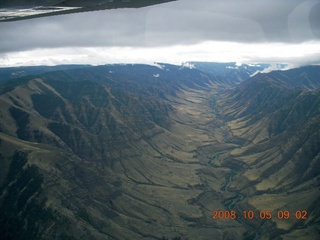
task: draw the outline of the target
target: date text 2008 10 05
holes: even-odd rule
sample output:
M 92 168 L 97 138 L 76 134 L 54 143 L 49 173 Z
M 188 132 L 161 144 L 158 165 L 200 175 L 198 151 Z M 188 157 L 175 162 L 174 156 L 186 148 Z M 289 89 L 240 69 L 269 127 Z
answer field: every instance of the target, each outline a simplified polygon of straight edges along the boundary
M 269 220 L 275 217 L 279 219 L 289 219 L 291 218 L 299 220 L 307 220 L 307 216 L 308 214 L 306 210 L 298 210 L 294 211 L 284 210 L 278 210 L 274 212 L 270 210 L 262 210 L 258 212 L 254 212 L 253 210 L 245 211 L 247 210 L 244 211 L 240 214 L 238 213 L 234 210 L 213 210 L 212 213 L 212 218 L 216 220 L 221 219 L 232 219 L 230 220 L 239 219 L 250 219 L 248 220 L 257 219 L 264 219 Z

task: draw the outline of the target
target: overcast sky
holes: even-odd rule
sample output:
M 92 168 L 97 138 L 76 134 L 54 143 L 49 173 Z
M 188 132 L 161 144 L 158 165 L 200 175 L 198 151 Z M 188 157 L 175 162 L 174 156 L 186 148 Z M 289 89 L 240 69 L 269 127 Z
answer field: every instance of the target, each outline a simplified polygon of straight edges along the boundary
M 179 1 L 137 9 L 120 9 L 63 15 L 19 21 L 0 23 L 0 66 L 35 65 L 51 65 L 77 63 L 94 64 L 117 63 L 141 63 L 164 62 L 179 64 L 188 61 L 251 62 L 288 63 L 293 65 L 320 64 L 320 0 L 177 0 Z

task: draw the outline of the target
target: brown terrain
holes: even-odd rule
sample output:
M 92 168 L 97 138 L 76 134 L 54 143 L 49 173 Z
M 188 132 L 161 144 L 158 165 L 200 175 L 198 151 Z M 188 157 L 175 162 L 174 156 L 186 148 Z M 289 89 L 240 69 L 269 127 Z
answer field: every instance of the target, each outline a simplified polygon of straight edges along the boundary
M 0 85 L 0 213 L 0 235 L 7 239 L 293 239 L 318 239 L 320 235 L 320 90 L 320 67 L 307 67 L 281 72 L 257 75 L 237 85 L 202 71 L 169 65 L 164 68 L 142 65 L 111 65 L 53 72 L 11 80 Z M 237 212 L 237 219 L 229 219 L 225 216 L 213 220 L 214 210 L 223 211 L 232 210 Z M 288 219 L 280 219 L 277 212 L 286 210 L 291 213 Z M 252 210 L 255 215 L 253 219 L 244 218 L 244 212 Z M 264 220 L 262 213 L 268 210 L 273 216 Z

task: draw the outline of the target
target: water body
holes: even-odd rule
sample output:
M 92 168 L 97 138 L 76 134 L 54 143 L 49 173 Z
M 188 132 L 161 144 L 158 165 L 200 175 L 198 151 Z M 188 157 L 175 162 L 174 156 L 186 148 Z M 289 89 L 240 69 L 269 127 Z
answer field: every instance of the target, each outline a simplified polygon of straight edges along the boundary
M 240 214 L 240 212 L 238 208 L 237 210 L 236 204 L 244 198 L 243 195 L 238 192 L 232 190 L 232 191 L 229 190 L 229 187 L 233 180 L 234 175 L 235 177 L 236 171 L 232 171 L 225 186 L 224 187 L 224 191 L 226 192 L 230 192 L 234 193 L 237 195 L 233 198 L 232 198 L 231 202 L 227 204 L 226 208 L 229 210 L 234 210 L 238 213 L 236 214 Z M 246 227 L 249 231 L 254 232 L 254 236 L 253 240 L 255 240 L 259 239 L 259 233 L 256 228 L 250 225 L 241 219 L 236 218 L 236 220 Z

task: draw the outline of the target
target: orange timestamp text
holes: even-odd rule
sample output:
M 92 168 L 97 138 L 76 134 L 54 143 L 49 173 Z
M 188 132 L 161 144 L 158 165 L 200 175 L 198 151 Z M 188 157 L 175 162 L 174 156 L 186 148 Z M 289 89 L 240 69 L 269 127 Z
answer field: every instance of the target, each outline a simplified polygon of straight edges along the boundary
M 263 210 L 257 211 L 249 210 L 245 210 L 241 213 L 236 212 L 238 211 L 232 210 L 213 210 L 212 213 L 212 218 L 216 220 L 221 219 L 250 219 L 248 220 L 256 219 L 260 219 L 269 220 L 273 218 L 282 219 L 288 219 L 307 220 L 307 216 L 308 214 L 306 210 L 298 210 L 294 211 L 284 210 L 278 210 L 274 212 L 270 210 Z

